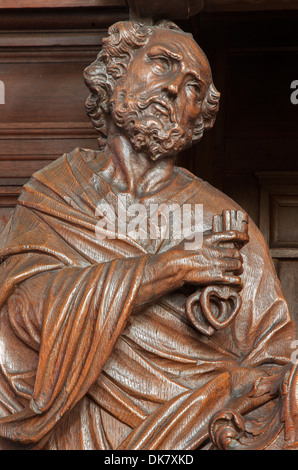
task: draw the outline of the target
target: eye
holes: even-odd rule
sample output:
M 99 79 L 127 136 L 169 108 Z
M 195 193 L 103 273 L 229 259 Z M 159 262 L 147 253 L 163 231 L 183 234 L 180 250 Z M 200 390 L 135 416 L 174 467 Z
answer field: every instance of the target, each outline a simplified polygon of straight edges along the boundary
M 201 92 L 201 88 L 199 83 L 195 81 L 189 81 L 191 82 L 187 82 L 185 86 L 186 86 L 187 92 L 188 92 L 199 100 L 200 98 Z
M 165 74 L 170 70 L 171 64 L 170 60 L 164 57 L 150 57 L 150 61 L 152 65 L 152 68 L 153 72 L 159 75 L 161 75 Z

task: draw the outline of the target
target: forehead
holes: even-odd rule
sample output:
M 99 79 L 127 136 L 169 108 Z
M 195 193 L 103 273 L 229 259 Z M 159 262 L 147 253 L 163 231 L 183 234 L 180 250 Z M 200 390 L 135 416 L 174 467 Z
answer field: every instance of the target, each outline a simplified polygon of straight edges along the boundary
M 197 71 L 201 75 L 207 76 L 211 75 L 211 72 L 208 60 L 202 50 L 190 35 L 182 32 L 158 28 L 156 28 L 145 47 L 147 54 L 151 50 L 165 49 L 181 60 L 187 68 Z

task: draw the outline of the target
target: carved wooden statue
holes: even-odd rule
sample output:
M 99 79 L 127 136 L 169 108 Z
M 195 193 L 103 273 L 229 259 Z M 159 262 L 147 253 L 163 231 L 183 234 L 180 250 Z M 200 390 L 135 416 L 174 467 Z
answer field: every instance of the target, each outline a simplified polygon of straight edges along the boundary
M 0 239 L 0 302 L 1 310 L 0 333 L 0 449 L 256 449 L 297 447 L 297 372 L 291 361 L 294 327 L 267 247 L 258 229 L 233 201 L 191 173 L 174 165 L 175 155 L 202 138 L 203 132 L 213 126 L 219 103 L 219 94 L 214 87 L 207 58 L 192 37 L 170 22 L 147 26 L 132 22 L 121 22 L 112 26 L 96 61 L 85 70 L 85 80 L 91 92 L 86 105 L 88 114 L 99 133 L 99 151 L 76 149 L 35 174 L 24 188 L 12 217 Z

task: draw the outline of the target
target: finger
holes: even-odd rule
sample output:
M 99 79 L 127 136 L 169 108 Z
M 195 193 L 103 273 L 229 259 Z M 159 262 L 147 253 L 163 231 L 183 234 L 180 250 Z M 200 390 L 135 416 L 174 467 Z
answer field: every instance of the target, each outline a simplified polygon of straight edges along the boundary
M 207 237 L 207 240 L 213 244 L 217 244 L 227 242 L 233 241 L 235 242 L 246 243 L 250 240 L 248 234 L 242 232 L 236 231 L 228 231 L 226 232 L 220 232 L 212 234 Z
M 240 251 L 236 249 L 226 248 L 223 246 L 224 247 L 219 247 L 219 249 L 222 253 L 223 254 L 223 258 L 231 259 L 235 259 L 243 261 L 242 255 L 241 255 Z
M 242 264 L 240 260 L 234 260 L 228 259 L 226 260 L 225 261 L 226 265 L 225 270 L 227 272 L 238 272 L 238 275 L 242 269 Z
M 241 278 L 238 276 L 226 274 L 222 277 L 223 284 L 226 284 L 237 287 L 240 289 L 242 289 L 243 285 Z

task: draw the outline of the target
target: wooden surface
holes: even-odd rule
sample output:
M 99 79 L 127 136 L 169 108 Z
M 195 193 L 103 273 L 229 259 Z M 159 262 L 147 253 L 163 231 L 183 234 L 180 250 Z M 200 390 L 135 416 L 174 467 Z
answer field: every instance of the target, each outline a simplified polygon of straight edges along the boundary
M 32 27 L 32 17 L 19 19 L 24 28 L 17 33 L 6 31 L 5 19 L 0 20 L 0 70 L 6 86 L 5 113 L 0 116 L 0 216 L 3 229 L 23 185 L 35 171 L 40 170 L 24 191 L 11 225 L 4 229 L 0 247 L 5 262 L 0 265 L 1 303 L 0 448 L 79 449 L 255 449 L 297 447 L 297 369 L 293 368 L 286 386 L 281 384 L 289 371 L 294 329 L 264 240 L 251 220 L 248 224 L 249 242 L 245 231 L 231 234 L 228 214 L 240 208 L 226 195 L 181 170 L 173 169 L 173 158 L 177 150 L 152 134 L 150 139 L 138 140 L 150 127 L 153 117 L 163 130 L 171 127 L 169 115 L 194 135 L 195 118 L 201 118 L 201 103 L 211 90 L 210 71 L 200 50 L 189 37 L 176 30 L 163 29 L 132 51 L 133 63 L 121 65 L 127 76 L 124 83 L 108 76 L 100 84 L 113 83 L 113 108 L 99 101 L 104 110 L 114 109 L 107 132 L 95 133 L 83 109 L 88 93 L 82 79 L 83 69 L 96 58 L 109 17 L 93 26 L 89 15 L 82 16 L 83 29 L 74 13 L 66 22 L 66 28 L 56 28 L 52 16 L 44 15 L 44 32 Z M 284 30 L 279 17 L 218 17 L 203 15 L 190 23 L 211 60 L 215 84 L 222 92 L 222 106 L 217 123 L 202 142 L 180 154 L 179 163 L 220 188 L 239 203 L 262 228 L 270 248 L 276 251 L 276 266 L 292 311 L 297 306 L 297 258 L 293 256 L 296 245 L 297 182 L 296 131 L 291 121 L 295 114 L 289 102 L 290 89 L 283 90 L 295 67 L 295 16 L 284 16 Z M 189 251 L 175 240 L 108 239 L 98 238 L 96 207 L 108 199 L 117 209 L 123 189 L 132 202 L 186 202 L 204 204 L 204 240 L 200 250 Z M 123 90 L 139 111 L 132 127 L 128 117 L 121 117 Z M 153 54 L 161 43 L 165 49 L 175 46 L 182 59 L 168 63 Z M 98 72 L 101 59 L 84 74 L 93 93 L 99 92 Z M 137 107 L 138 97 L 157 90 L 164 102 Z M 94 94 L 88 108 L 95 126 L 103 129 L 93 108 Z M 211 288 L 218 297 L 216 305 L 210 306 L 206 290 Z M 109 143 L 102 152 L 96 152 L 98 135 Z M 281 409 L 289 432 L 283 439 Z M 199 72 L 208 86 L 197 89 Z M 211 117 L 203 114 L 206 128 L 213 124 Z M 275 64 L 277 46 L 281 68 Z M 196 305 L 186 303 L 195 295 Z M 121 62 L 131 56 L 122 52 Z M 64 23 L 55 11 L 59 26 Z M 215 233 L 220 225 L 225 234 Z M 222 311 L 223 318 L 211 318 Z M 70 156 L 58 159 L 66 151 Z
M 44 14 L 39 12 L 19 13 L 2 12 L 0 19 L 0 77 L 5 83 L 5 107 L 0 118 L 0 206 L 0 232 L 7 221 L 23 184 L 28 180 L 32 173 L 48 164 L 66 151 L 70 151 L 77 146 L 97 148 L 96 134 L 86 115 L 83 104 L 88 95 L 88 91 L 83 81 L 82 74 L 83 70 L 97 55 L 104 32 L 108 26 L 122 17 L 122 13 L 108 11 L 96 16 L 85 11 L 66 13 L 54 11 Z M 40 102 L 45 102 L 45 106 L 40 106 Z M 40 31 L 41 26 L 47 31 Z
M 125 7 L 126 4 L 125 0 L 0 0 L 0 8 L 48 8 L 87 7 Z
M 190 17 L 195 15 L 200 12 L 204 4 L 204 0 L 176 0 L 161 2 L 158 0 L 152 0 L 149 2 L 145 0 L 128 0 L 128 5 L 130 9 L 130 12 L 132 19 L 145 18 L 169 18 L 177 20 L 178 19 L 187 19 Z
M 298 8 L 298 0 L 232 0 L 204 0 L 204 11 L 208 11 L 213 12 L 217 11 L 221 12 L 226 11 L 251 11 L 294 10 Z M 53 8 L 102 7 L 118 7 L 122 8 L 127 7 L 125 0 L 0 0 L 0 8 L 6 9 L 35 8 Z M 194 8 L 192 14 L 196 14 L 197 12 Z M 165 8 L 160 3 L 159 2 L 160 7 Z M 197 0 L 196 4 L 200 2 Z M 138 3 L 142 3 L 142 0 Z M 152 11 L 153 6 L 151 6 Z
M 21 34 L 27 31 L 27 36 L 30 36 L 29 31 L 39 31 L 43 33 L 43 37 L 46 37 L 46 32 L 55 31 L 57 32 L 68 31 L 71 36 L 71 30 L 76 31 L 78 35 L 86 30 L 97 32 L 106 31 L 109 26 L 120 19 L 128 19 L 128 12 L 127 8 L 123 9 L 110 9 L 96 10 L 92 9 L 49 9 L 45 10 L 41 9 L 24 10 L 20 9 L 2 9 L 0 17 L 0 29 L 8 33 L 13 31 L 17 36 L 17 33 Z M 38 42 L 35 44 L 38 46 Z

